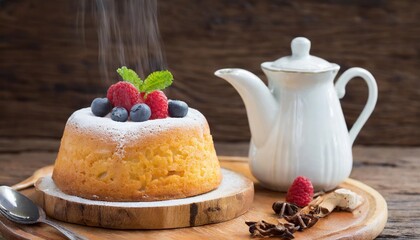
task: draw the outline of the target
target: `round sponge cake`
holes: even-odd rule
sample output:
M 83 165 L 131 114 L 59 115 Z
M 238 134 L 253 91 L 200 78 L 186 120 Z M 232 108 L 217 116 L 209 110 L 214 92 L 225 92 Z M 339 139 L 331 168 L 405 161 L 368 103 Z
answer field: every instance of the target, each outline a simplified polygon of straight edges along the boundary
M 116 122 L 107 117 L 97 117 L 92 114 L 90 108 L 85 108 L 74 112 L 67 122 L 61 142 L 53 173 L 53 179 L 57 186 L 65 193 L 89 199 L 109 201 L 150 201 L 180 198 L 196 195 L 210 191 L 218 187 L 222 178 L 219 164 L 208 125 L 204 116 L 197 110 L 190 108 L 188 114 L 183 118 L 169 118 L 153 120 L 142 122 Z

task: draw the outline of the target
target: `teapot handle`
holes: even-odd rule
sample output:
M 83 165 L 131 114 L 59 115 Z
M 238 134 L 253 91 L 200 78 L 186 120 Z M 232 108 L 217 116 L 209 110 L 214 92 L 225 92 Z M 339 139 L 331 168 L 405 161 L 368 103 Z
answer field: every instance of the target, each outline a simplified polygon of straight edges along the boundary
M 349 132 L 349 134 L 351 145 L 353 145 L 354 141 L 361 129 L 364 125 L 370 116 L 374 109 L 377 101 L 378 93 L 377 85 L 375 79 L 370 72 L 362 68 L 354 67 L 356 68 L 351 68 L 344 72 L 339 78 L 336 82 L 335 87 L 337 94 L 340 99 L 344 97 L 345 93 L 345 87 L 351 79 L 356 77 L 360 77 L 365 80 L 368 86 L 368 99 L 366 104 L 363 110 L 360 115 L 356 121 L 353 125 Z

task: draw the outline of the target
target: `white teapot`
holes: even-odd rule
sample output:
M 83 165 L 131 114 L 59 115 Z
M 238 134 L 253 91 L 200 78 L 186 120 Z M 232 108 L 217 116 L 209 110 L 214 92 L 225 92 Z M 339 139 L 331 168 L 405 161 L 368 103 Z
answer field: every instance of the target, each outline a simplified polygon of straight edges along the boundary
M 268 87 L 254 74 L 246 70 L 234 68 L 216 70 L 215 75 L 224 79 L 234 86 L 239 93 L 245 104 L 252 137 L 249 151 L 250 167 L 253 174 L 263 186 L 273 190 L 286 191 L 297 176 L 306 176 L 311 180 L 316 191 L 333 189 L 350 175 L 352 167 L 352 145 L 356 137 L 375 107 L 377 99 L 377 85 L 373 76 L 367 71 L 361 68 L 352 68 L 344 72 L 338 79 L 334 86 L 334 79 L 339 69 L 339 65 L 330 63 L 323 59 L 310 55 L 310 41 L 302 37 L 294 38 L 291 44 L 292 55 L 281 58 L 273 62 L 263 62 L 261 66 L 268 79 Z M 361 77 L 367 82 L 369 93 L 367 103 L 359 117 L 349 132 L 348 132 L 339 99 L 345 95 L 345 86 L 353 77 Z

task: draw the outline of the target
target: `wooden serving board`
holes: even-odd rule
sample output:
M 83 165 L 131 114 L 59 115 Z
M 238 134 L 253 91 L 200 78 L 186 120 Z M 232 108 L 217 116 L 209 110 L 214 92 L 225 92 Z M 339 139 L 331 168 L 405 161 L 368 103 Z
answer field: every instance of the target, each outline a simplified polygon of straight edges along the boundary
M 144 202 L 111 202 L 90 200 L 68 195 L 59 190 L 50 176 L 42 177 L 35 185 L 36 191 L 35 202 L 44 209 L 47 215 L 55 219 L 67 222 L 90 226 L 118 229 L 163 229 L 198 226 L 212 223 L 216 223 L 230 220 L 243 214 L 249 209 L 252 203 L 254 195 L 254 189 L 253 182 L 247 178 L 230 170 L 222 169 L 223 178 L 219 187 L 212 191 L 196 196 L 186 198 L 162 201 Z
M 220 157 L 221 163 L 223 167 L 245 175 L 254 181 L 255 187 L 255 193 L 254 200 L 249 211 L 242 215 L 232 220 L 225 222 L 195 227 L 160 230 L 116 230 L 84 226 L 57 221 L 61 224 L 90 239 L 202 239 L 250 239 L 248 228 L 244 222 L 248 220 L 250 221 L 265 220 L 274 223 L 278 221 L 271 208 L 272 202 L 280 200 L 284 200 L 284 193 L 275 192 L 262 188 L 252 176 L 245 158 L 238 158 Z M 315 226 L 302 232 L 295 233 L 295 239 L 374 239 L 384 229 L 387 219 L 387 205 L 383 197 L 376 191 L 370 187 L 362 183 L 352 179 L 348 179 L 339 186 L 347 188 L 357 193 L 363 197 L 364 201 L 362 205 L 353 213 L 343 212 L 334 212 L 327 217 L 320 220 Z M 23 239 L 60 239 L 61 236 L 53 229 L 45 225 L 30 226 L 16 225 L 3 218 L 0 215 L 0 230 L 4 232 L 4 236 L 14 236 L 10 238 L 13 239 L 19 237 Z M 22 192 L 34 199 L 36 197 L 34 188 Z

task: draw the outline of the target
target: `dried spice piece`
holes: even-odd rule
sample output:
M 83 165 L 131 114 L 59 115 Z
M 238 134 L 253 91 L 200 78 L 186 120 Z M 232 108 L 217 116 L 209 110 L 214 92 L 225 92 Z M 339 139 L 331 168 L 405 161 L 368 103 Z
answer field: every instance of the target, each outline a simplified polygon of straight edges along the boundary
M 292 216 L 296 214 L 300 209 L 299 207 L 293 204 L 285 202 L 277 201 L 273 203 L 272 208 L 276 214 L 278 214 L 280 218 L 283 218 L 285 216 Z
M 280 237 L 286 239 L 294 239 L 293 233 L 297 231 L 302 231 L 315 225 L 319 219 L 326 216 L 336 209 L 347 211 L 352 211 L 359 207 L 362 203 L 362 198 L 357 194 L 347 189 L 338 189 L 333 192 L 326 193 L 313 200 L 305 207 L 301 209 L 295 205 L 288 203 L 278 201 L 274 203 L 272 207 L 275 213 L 284 218 L 288 223 L 271 224 L 264 221 L 254 222 L 246 222 L 249 228 L 252 237 Z
M 320 218 L 326 216 L 336 209 L 347 211 L 352 211 L 357 208 L 361 205 L 362 201 L 361 197 L 357 194 L 347 189 L 342 188 L 326 194 L 317 198 L 311 202 L 308 206 L 301 210 L 306 213 L 310 213 Z
M 299 231 L 303 231 L 304 229 L 309 228 L 315 225 L 319 219 L 319 218 L 313 215 L 309 214 L 306 214 L 298 213 L 293 216 L 287 216 L 285 217 L 286 221 L 287 221 L 299 227 L 298 229 Z
M 293 225 L 295 224 L 285 223 L 279 223 L 276 225 L 271 223 L 265 222 L 263 219 L 262 221 L 254 222 L 250 221 L 244 222 L 249 226 L 249 230 L 250 232 L 252 237 L 280 237 L 286 239 L 292 239 L 294 238 L 293 234 L 297 229 L 298 228 Z

